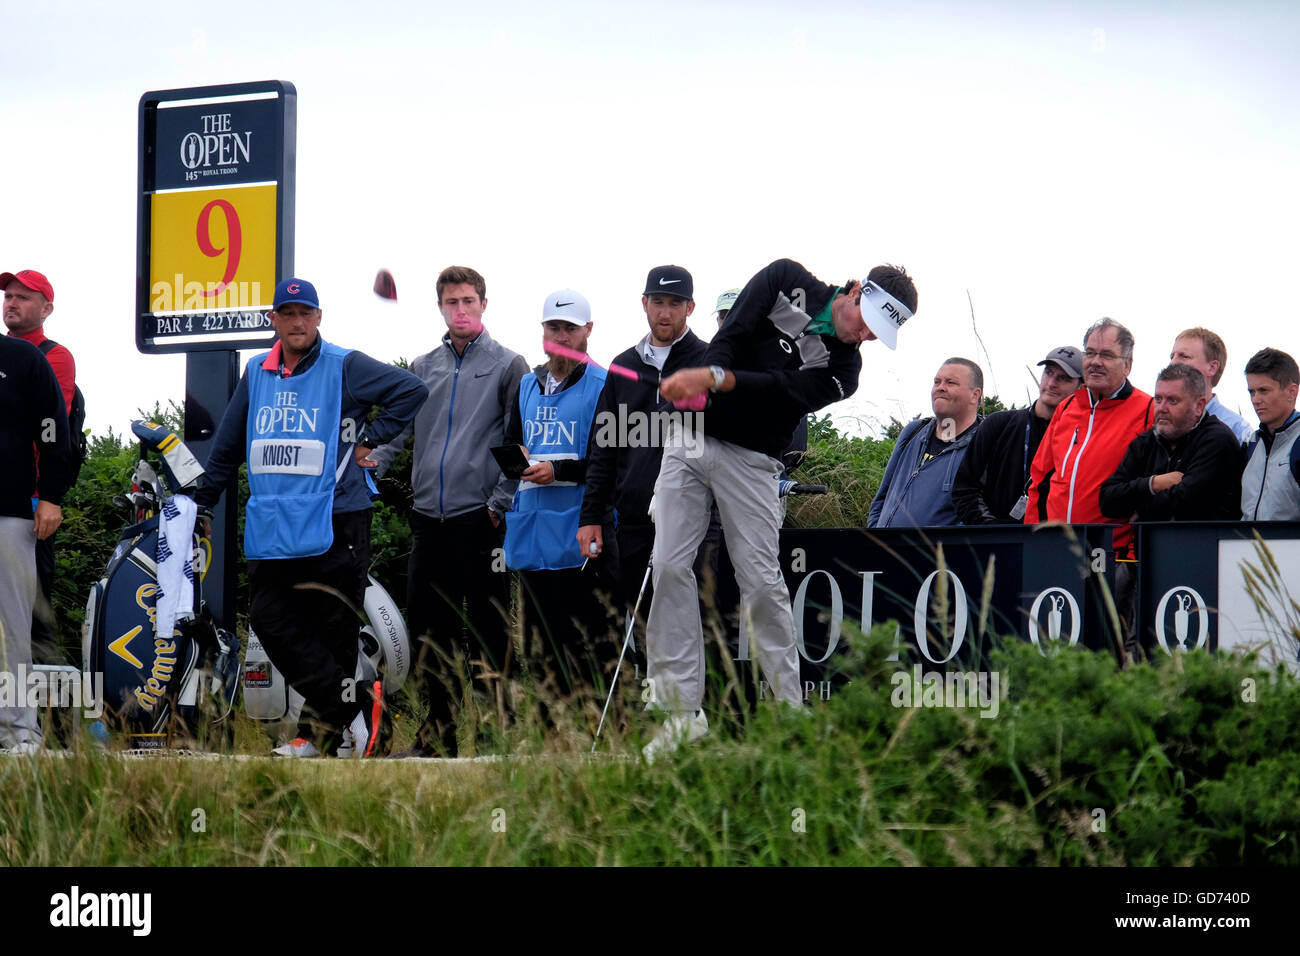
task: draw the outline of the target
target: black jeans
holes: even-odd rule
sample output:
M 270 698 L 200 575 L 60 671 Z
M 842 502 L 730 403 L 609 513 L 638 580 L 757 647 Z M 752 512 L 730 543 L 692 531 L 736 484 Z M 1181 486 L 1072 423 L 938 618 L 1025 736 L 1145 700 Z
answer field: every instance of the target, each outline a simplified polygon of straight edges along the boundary
M 68 653 L 69 649 L 63 647 L 53 614 L 52 603 L 52 590 L 56 561 L 54 545 L 55 534 L 43 539 L 38 539 L 35 544 L 35 558 L 40 593 L 33 616 L 31 634 L 33 662 L 39 664 L 62 664 L 75 663 L 78 658 L 74 658 Z
M 286 680 L 305 699 L 299 734 L 314 741 L 323 754 L 336 749 L 343 730 L 361 709 L 363 690 L 354 684 L 370 555 L 370 510 L 333 514 L 334 541 L 323 555 L 299 558 L 249 561 L 248 570 L 250 597 L 249 624 Z
M 562 698 L 578 694 L 601 700 L 619 656 L 624 633 L 618 578 L 619 550 L 611 528 L 604 528 L 605 549 L 600 556 L 589 560 L 584 567 L 559 570 L 528 570 L 520 572 L 521 600 L 526 656 L 535 681 L 550 685 Z
M 426 681 L 431 704 L 419 740 L 426 746 L 438 746 L 448 757 L 457 754 L 456 713 L 464 692 L 463 680 L 453 665 L 457 653 L 465 660 L 471 686 L 495 703 L 503 692 L 502 682 L 512 665 L 509 624 L 510 580 L 502 550 L 505 526 L 493 527 L 487 507 L 446 519 L 432 518 L 412 510 L 410 520 L 414 540 L 408 564 L 408 626 L 413 639 L 417 674 Z

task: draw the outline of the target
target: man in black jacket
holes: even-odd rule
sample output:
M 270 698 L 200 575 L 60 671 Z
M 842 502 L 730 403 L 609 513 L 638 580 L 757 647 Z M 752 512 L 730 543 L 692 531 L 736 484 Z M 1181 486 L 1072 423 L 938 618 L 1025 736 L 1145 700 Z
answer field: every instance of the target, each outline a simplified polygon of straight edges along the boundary
M 1117 470 L 1101 485 L 1099 506 L 1105 516 L 1128 521 L 1236 520 L 1240 515 L 1241 477 L 1245 462 L 1243 451 L 1230 427 L 1205 411 L 1210 392 L 1202 372 L 1188 365 L 1174 363 L 1160 372 L 1154 393 L 1154 426 L 1132 440 Z
M 863 281 L 852 280 L 842 288 L 822 282 L 798 263 L 787 259 L 771 263 L 749 280 L 708 349 L 702 367 L 683 369 L 663 380 L 659 392 L 670 401 L 686 401 L 713 392 L 712 404 L 703 415 L 704 435 L 694 448 L 679 438 L 666 444 L 656 491 L 656 534 L 653 558 L 655 595 L 646 632 L 650 702 L 669 718 L 644 751 L 648 761 L 709 732 L 702 709 L 704 647 L 692 563 L 707 528 L 710 503 L 716 502 L 736 569 L 753 649 L 774 698 L 798 707 L 802 693 L 790 601 L 778 561 L 780 456 L 801 417 L 854 393 L 862 366 L 859 343 L 879 338 L 893 349 L 899 327 L 916 311 L 916 291 L 911 279 L 899 268 L 878 265 Z
M 952 494 L 953 503 L 961 522 L 967 525 L 1022 523 L 1027 499 L 1029 468 L 1057 405 L 1079 387 L 1082 381 L 1082 350 L 1071 345 L 1052 350 L 1038 365 L 1044 367 L 1040 382 L 1040 396 L 1030 407 L 999 412 L 989 415 L 976 431 L 957 473 Z
M 7 465 L 0 474 L 0 665 L 18 689 L 18 699 L 0 707 L 0 748 L 12 752 L 32 752 L 40 746 L 42 737 L 35 706 L 28 706 L 26 681 L 20 676 L 31 663 L 31 622 L 38 589 L 34 542 L 51 536 L 62 521 L 61 502 L 71 482 L 73 459 L 65 404 L 55 373 L 37 347 L 19 339 L 0 335 L 0 457 Z M 40 457 L 39 475 L 36 465 L 37 449 Z
M 658 392 L 656 387 L 615 375 L 607 376 L 597 407 L 588 449 L 586 482 L 578 538 L 583 555 L 596 557 L 605 549 L 601 524 L 612 505 L 617 516 L 617 541 L 622 602 L 631 610 L 640 591 L 654 543 L 654 527 L 648 511 L 659 471 L 668 425 L 675 420 L 698 432 L 695 412 L 674 409 Z M 666 377 L 680 369 L 700 365 L 708 346 L 686 327 L 694 308 L 692 275 L 681 266 L 669 265 L 650 269 L 641 302 L 649 324 L 649 333 L 635 346 L 616 356 L 615 363 L 643 375 Z M 643 599 L 641 615 L 643 620 L 650 602 Z

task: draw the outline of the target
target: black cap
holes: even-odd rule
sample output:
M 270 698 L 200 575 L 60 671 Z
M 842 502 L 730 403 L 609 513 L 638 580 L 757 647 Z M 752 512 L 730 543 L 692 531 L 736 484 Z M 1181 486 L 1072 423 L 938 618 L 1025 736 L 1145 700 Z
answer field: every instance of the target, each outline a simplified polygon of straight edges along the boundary
M 668 294 L 677 296 L 693 301 L 693 282 L 691 274 L 684 268 L 674 265 L 654 267 L 648 274 L 644 295 L 659 294 Z

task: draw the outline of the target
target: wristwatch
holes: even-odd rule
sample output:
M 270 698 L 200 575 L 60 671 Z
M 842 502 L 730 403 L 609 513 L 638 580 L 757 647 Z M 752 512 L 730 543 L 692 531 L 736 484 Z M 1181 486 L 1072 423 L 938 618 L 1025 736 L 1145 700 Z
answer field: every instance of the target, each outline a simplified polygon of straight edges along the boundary
M 716 392 L 721 388 L 725 381 L 726 374 L 723 368 L 717 365 L 709 366 L 709 370 L 713 377 L 713 384 L 709 391 Z

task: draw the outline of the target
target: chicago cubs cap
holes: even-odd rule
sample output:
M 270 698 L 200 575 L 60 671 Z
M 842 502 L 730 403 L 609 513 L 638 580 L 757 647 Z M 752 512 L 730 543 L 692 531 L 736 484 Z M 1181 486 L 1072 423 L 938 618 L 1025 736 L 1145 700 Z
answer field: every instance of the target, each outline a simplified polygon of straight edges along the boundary
M 666 265 L 653 268 L 648 273 L 644 295 L 659 294 L 670 294 L 693 301 L 693 280 L 689 271 L 677 265 Z
M 1041 366 L 1051 363 L 1057 364 L 1070 376 L 1077 379 L 1082 377 L 1081 350 L 1075 347 L 1068 346 L 1052 349 L 1043 360 L 1036 364 Z
M 716 303 L 715 314 L 730 310 L 734 304 L 739 295 L 742 290 L 738 288 L 734 288 L 726 291 L 719 295 Z
M 51 283 L 44 275 L 33 270 L 22 270 L 16 273 L 7 272 L 0 275 L 0 293 L 12 281 L 16 280 L 30 290 L 41 293 L 49 302 L 53 302 L 54 295 Z
M 319 308 L 318 296 L 314 285 L 308 281 L 296 278 L 287 278 L 279 282 L 276 286 L 273 303 L 273 310 L 278 310 L 281 306 L 292 303 L 303 304 L 315 309 Z
M 579 293 L 571 289 L 563 289 L 549 295 L 544 302 L 542 321 L 557 320 L 566 321 L 578 326 L 590 324 L 592 320 L 588 301 Z

